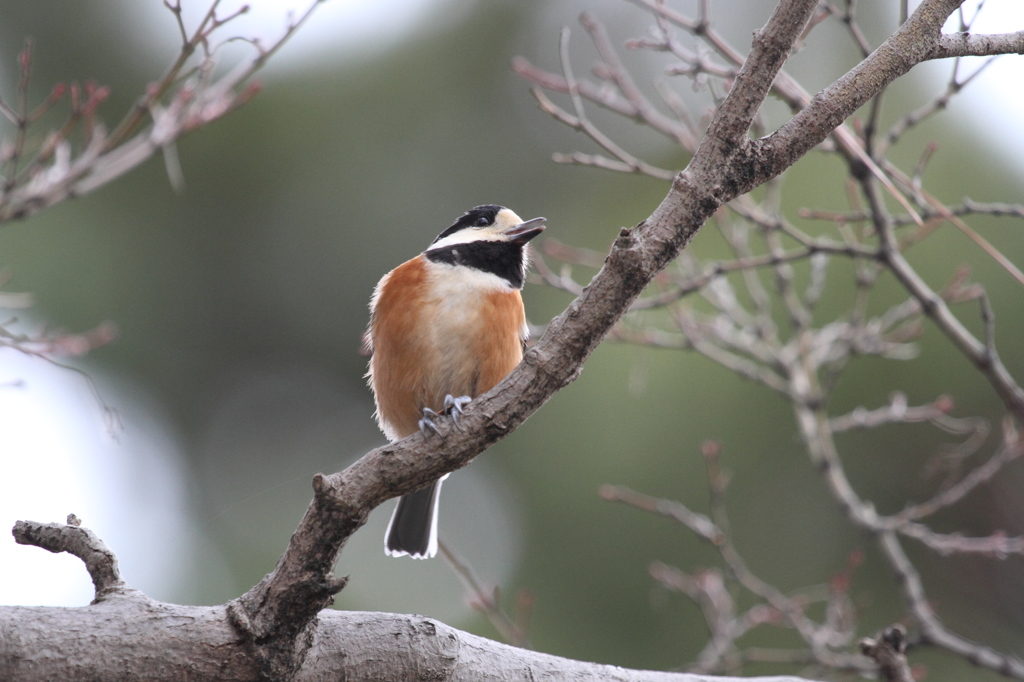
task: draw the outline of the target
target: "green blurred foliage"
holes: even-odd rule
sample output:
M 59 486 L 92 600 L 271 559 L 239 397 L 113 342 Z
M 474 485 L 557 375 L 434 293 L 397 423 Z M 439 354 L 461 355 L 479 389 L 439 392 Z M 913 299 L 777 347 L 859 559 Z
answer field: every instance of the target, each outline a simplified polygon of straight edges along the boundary
M 619 229 L 646 217 L 668 189 L 664 183 L 550 163 L 551 151 L 593 150 L 589 142 L 542 116 L 508 62 L 517 53 L 554 69 L 557 31 L 550 18 L 573 15 L 578 3 L 558 3 L 479 2 L 453 22 L 436 21 L 386 49 L 365 54 L 341 51 L 269 71 L 264 93 L 227 119 L 187 137 L 177 147 L 188 189 L 176 196 L 158 159 L 102 190 L 0 231 L 0 264 L 15 276 L 11 288 L 35 293 L 43 317 L 73 331 L 113 319 L 121 338 L 87 358 L 86 366 L 143 387 L 165 406 L 186 445 L 197 528 L 223 550 L 223 565 L 201 556 L 182 565 L 184 588 L 161 599 L 219 603 L 234 597 L 271 569 L 309 499 L 308 477 L 317 470 L 336 470 L 379 442 L 359 349 L 371 287 L 384 272 L 417 253 L 460 212 L 478 203 L 501 202 L 525 217 L 547 216 L 551 238 L 604 251 Z M 523 541 L 508 552 L 502 587 L 507 602 L 521 588 L 535 595 L 531 643 L 545 652 L 636 667 L 669 668 L 690 661 L 706 640 L 699 609 L 655 586 L 646 569 L 656 559 L 690 570 L 719 565 L 714 552 L 668 521 L 603 501 L 595 494 L 602 483 L 622 484 L 706 510 L 707 494 L 700 442 L 718 439 L 730 477 L 729 504 L 737 544 L 757 573 L 786 591 L 828 580 L 856 549 L 868 552 L 851 590 L 864 608 L 864 635 L 900 616 L 903 605 L 869 539 L 848 527 L 798 443 L 789 407 L 775 395 L 691 354 L 605 344 L 593 355 L 581 377 L 476 466 L 509 492 L 509 508 Z M 93 79 L 114 89 L 103 110 L 110 124 L 170 56 L 148 47 L 112 3 L 3 3 L 0 54 L 9 98 L 16 54 L 25 35 L 35 36 L 35 90 L 44 94 L 55 81 Z M 939 611 L 951 627 L 1021 655 L 1024 606 L 1019 560 L 946 559 L 912 546 Z M 836 393 L 833 412 L 881 405 L 898 389 L 915 405 L 951 392 L 959 414 L 982 414 L 998 425 L 999 405 L 991 391 L 940 334 L 928 327 L 919 362 L 855 361 Z M 841 442 L 851 480 L 888 512 L 935 489 L 919 472 L 945 438 L 928 429 L 903 427 L 845 437 Z M 911 135 L 896 159 L 912 167 L 924 143 L 939 137 L 942 147 L 928 174 L 931 191 L 941 198 L 1022 201 L 1021 179 L 995 164 L 962 119 L 944 118 Z M 1023 377 L 1021 289 L 950 226 L 911 253 L 926 279 L 939 288 L 965 260 L 993 295 L 1006 363 Z M 442 615 L 452 624 L 494 637 L 486 621 L 461 604 L 456 579 L 439 562 L 401 564 L 399 578 L 421 598 L 406 609 Z M 1022 533 L 1019 466 L 943 520 L 945 531 Z M 785 176 L 787 216 L 801 206 L 845 210 L 844 169 L 832 158 L 812 153 Z M 971 223 L 1019 264 L 1024 261 L 1019 225 L 982 218 Z M 609 122 L 628 144 L 672 167 L 685 161 L 648 132 Z M 534 285 L 525 291 L 530 320 L 541 324 L 566 306 L 568 295 Z M 821 315 L 824 321 L 851 301 L 852 270 L 835 262 Z M 885 118 L 890 122 L 930 93 L 924 81 L 911 78 L 888 98 Z M 815 84 L 824 84 L 855 60 L 841 49 L 827 59 L 795 66 Z M 648 23 L 635 11 L 608 4 L 616 42 L 638 35 L 621 28 Z M 931 680 L 962 679 L 964 667 L 929 653 Z M 701 258 L 725 254 L 719 239 L 706 229 L 690 247 Z M 882 282 L 875 311 L 905 297 L 893 282 Z M 381 606 L 346 589 L 338 606 L 371 609 Z M 471 543 L 457 547 L 477 567 L 488 562 Z M 352 571 L 353 584 L 375 581 L 377 573 Z M 957 309 L 978 330 L 971 303 Z M 381 553 L 376 536 L 358 551 Z M 652 78 L 660 66 L 637 58 Z M 763 642 L 794 641 L 768 632 Z

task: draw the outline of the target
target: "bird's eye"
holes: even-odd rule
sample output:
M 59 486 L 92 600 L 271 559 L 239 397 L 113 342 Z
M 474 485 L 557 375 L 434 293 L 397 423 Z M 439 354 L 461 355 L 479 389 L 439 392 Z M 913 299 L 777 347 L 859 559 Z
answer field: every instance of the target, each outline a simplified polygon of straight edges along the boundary
M 484 216 L 480 216 L 475 222 L 474 225 L 478 227 L 484 227 L 489 226 L 490 222 L 488 218 Z

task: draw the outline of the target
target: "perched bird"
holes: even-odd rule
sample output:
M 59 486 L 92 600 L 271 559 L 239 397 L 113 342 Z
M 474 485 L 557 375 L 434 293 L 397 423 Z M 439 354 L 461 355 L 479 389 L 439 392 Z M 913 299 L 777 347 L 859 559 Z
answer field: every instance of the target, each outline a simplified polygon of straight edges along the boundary
M 528 264 L 528 242 L 545 230 L 545 218 L 524 221 L 506 207 L 482 204 L 466 212 L 444 231 L 422 253 L 386 274 L 376 286 L 370 304 L 371 316 L 366 338 L 371 355 L 368 377 L 376 402 L 376 418 L 384 434 L 393 442 L 417 431 L 436 431 L 435 418 L 444 413 L 456 421 L 465 404 L 493 387 L 520 363 L 528 333 L 521 293 Z M 386 532 L 385 551 L 390 556 L 433 557 L 437 550 L 437 507 L 442 478 L 425 488 L 400 498 Z

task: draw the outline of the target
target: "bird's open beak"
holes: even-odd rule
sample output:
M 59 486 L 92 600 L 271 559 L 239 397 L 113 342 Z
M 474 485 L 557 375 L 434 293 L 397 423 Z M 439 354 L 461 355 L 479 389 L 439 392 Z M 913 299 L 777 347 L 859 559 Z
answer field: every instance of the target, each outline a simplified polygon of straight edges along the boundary
M 524 245 L 545 230 L 546 218 L 540 217 L 525 221 L 505 231 L 505 236 L 513 243 L 520 245 Z

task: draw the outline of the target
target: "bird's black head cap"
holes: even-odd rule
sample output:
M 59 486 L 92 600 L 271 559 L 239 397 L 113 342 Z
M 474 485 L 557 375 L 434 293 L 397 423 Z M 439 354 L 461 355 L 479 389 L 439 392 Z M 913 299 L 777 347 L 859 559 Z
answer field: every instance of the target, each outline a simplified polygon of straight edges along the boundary
M 494 224 L 496 216 L 504 207 L 499 205 L 489 204 L 474 207 L 467 211 L 461 216 L 449 227 L 442 232 L 435 238 L 434 243 L 454 233 L 466 228 L 475 227 L 485 227 Z

